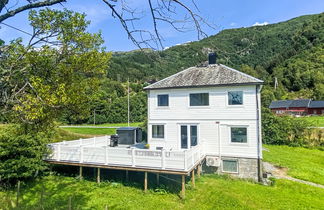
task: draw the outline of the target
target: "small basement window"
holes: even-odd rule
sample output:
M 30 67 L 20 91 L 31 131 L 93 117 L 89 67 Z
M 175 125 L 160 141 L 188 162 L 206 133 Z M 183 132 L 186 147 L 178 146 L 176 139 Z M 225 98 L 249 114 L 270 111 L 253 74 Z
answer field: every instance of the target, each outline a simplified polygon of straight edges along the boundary
M 238 171 L 238 162 L 237 160 L 233 160 L 227 159 L 229 160 L 224 160 L 222 161 L 223 165 L 222 163 L 222 168 L 223 172 L 237 173 Z
M 152 138 L 156 138 L 163 139 L 164 137 L 164 125 L 152 125 Z
M 209 106 L 209 93 L 192 93 L 194 94 L 190 94 L 190 106 Z
M 247 128 L 245 127 L 231 127 L 231 142 L 234 143 L 247 143 Z
M 158 95 L 158 106 L 169 106 L 169 96 L 166 94 L 162 95 Z
M 231 91 L 229 92 L 228 93 L 228 105 L 243 105 L 243 91 Z

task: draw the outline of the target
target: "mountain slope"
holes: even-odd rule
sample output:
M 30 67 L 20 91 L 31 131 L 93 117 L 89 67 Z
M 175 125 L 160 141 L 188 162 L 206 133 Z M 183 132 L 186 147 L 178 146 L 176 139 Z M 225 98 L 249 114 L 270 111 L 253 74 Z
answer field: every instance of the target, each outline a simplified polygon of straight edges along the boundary
M 314 88 L 316 84 L 300 84 L 298 88 L 291 88 L 295 85 L 288 84 L 285 80 L 294 78 L 287 77 L 287 70 L 285 74 L 278 73 L 278 69 L 284 69 L 288 59 L 302 54 L 307 51 L 308 57 L 312 57 L 312 48 L 323 48 L 321 44 L 324 40 L 324 13 L 319 14 L 303 16 L 280 23 L 254 27 L 224 30 L 217 34 L 202 40 L 172 47 L 163 51 L 134 51 L 126 53 L 119 53 L 114 55 L 108 71 L 108 77 L 112 79 L 124 81 L 128 78 L 133 81 L 144 81 L 152 79 L 160 79 L 180 71 L 185 68 L 196 65 L 207 60 L 208 53 L 215 51 L 218 55 L 218 62 L 243 71 L 266 81 L 266 85 L 273 85 L 274 76 L 281 75 L 277 78 L 282 86 L 283 91 L 298 91 L 303 88 Z M 323 62 L 323 56 L 316 61 Z M 272 72 L 277 68 L 276 75 Z M 324 51 L 317 52 L 318 55 Z M 305 59 L 302 56 L 298 59 Z M 280 97 L 284 95 L 279 93 Z M 318 98 L 323 98 L 323 96 L 319 96 Z M 306 58 L 305 62 L 309 62 Z M 324 81 L 316 81 L 319 83 Z M 289 61 L 294 63 L 294 60 Z M 312 77 L 311 80 L 316 80 Z M 301 72 L 299 70 L 294 72 Z

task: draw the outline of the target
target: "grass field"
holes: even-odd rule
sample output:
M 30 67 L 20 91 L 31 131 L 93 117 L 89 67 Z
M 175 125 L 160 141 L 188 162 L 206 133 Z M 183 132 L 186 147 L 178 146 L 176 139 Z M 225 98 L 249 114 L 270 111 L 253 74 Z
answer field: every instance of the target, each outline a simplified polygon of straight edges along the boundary
M 126 123 L 106 123 L 102 124 L 95 124 L 97 125 L 91 124 L 80 124 L 75 126 L 95 126 L 99 127 L 103 126 L 108 127 L 126 127 L 129 125 Z M 134 122 L 129 124 L 131 125 L 129 126 L 133 127 L 137 127 L 142 123 L 140 122 Z
M 324 127 L 324 116 L 309 116 L 305 117 L 301 117 L 296 119 L 304 119 L 311 123 L 313 125 L 311 126 L 320 127 Z
M 105 135 L 111 135 L 116 133 L 116 129 L 114 128 L 61 128 L 64 130 L 74 133 L 79 134 L 83 134 L 96 136 Z
M 72 209 L 105 209 L 106 207 L 110 209 L 321 209 L 324 205 L 324 190 L 286 180 L 277 180 L 275 186 L 265 186 L 245 181 L 226 178 L 213 175 L 205 175 L 196 182 L 196 188 L 187 190 L 185 199 L 181 200 L 176 193 L 170 193 L 160 189 L 149 189 L 148 193 L 144 193 L 138 185 L 134 186 L 128 186 L 120 183 L 112 182 L 104 182 L 99 185 L 92 181 L 80 181 L 74 178 L 59 176 L 48 176 L 22 187 L 20 194 L 20 209 L 69 209 L 70 204 Z M 16 195 L 16 191 L 7 191 L 5 192 L 0 192 L 0 209 L 8 209 L 15 208 Z
M 63 127 L 65 128 L 60 128 L 72 133 L 79 134 L 89 135 L 93 136 L 106 135 L 111 135 L 116 133 L 116 129 L 114 128 L 71 128 Z M 128 126 L 127 123 L 108 124 L 109 123 L 105 124 L 96 125 L 94 126 L 101 127 L 99 126 L 112 127 L 126 127 Z M 134 127 L 138 127 L 141 123 L 130 123 L 130 126 Z M 88 124 L 83 124 L 80 126 L 92 126 L 94 125 Z
M 288 175 L 300 179 L 317 183 L 324 185 L 324 152 L 316 149 L 310 149 L 299 147 L 280 146 L 270 145 L 265 145 L 263 146 L 269 150 L 269 152 L 263 151 L 264 160 L 275 164 L 275 165 L 288 168 Z

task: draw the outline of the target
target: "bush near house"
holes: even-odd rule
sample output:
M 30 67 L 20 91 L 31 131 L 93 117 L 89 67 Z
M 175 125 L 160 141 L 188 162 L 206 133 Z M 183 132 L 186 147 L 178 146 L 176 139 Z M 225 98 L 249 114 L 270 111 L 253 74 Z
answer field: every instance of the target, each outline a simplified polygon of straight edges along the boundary
M 5 185 L 14 183 L 18 180 L 25 180 L 29 178 L 34 177 L 41 173 L 47 168 L 47 164 L 43 160 L 44 155 L 48 152 L 46 144 L 49 140 L 49 135 L 41 132 L 35 133 L 30 132 L 26 133 L 22 127 L 16 126 L 10 126 L 1 130 L 0 139 L 0 185 Z
M 294 146 L 324 146 L 324 140 L 321 131 L 315 131 L 315 129 L 309 128 L 313 125 L 308 121 L 301 118 L 295 118 L 291 116 L 277 116 L 271 112 L 272 111 L 266 108 L 263 108 L 262 113 L 262 126 L 263 142 L 266 144 L 287 145 Z

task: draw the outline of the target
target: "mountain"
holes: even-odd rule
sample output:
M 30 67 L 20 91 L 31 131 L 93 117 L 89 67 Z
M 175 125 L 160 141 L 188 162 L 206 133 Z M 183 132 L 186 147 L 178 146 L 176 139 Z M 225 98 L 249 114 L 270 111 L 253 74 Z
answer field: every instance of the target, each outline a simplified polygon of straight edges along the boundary
M 218 62 L 229 66 L 250 74 L 264 80 L 266 86 L 273 86 L 276 77 L 279 85 L 277 93 L 273 93 L 275 98 L 294 97 L 299 97 L 298 94 L 293 95 L 289 92 L 297 92 L 306 89 L 313 93 L 306 96 L 317 99 L 324 99 L 323 94 L 314 89 L 319 88 L 324 82 L 323 75 L 324 55 L 323 51 L 324 29 L 324 13 L 321 14 L 302 16 L 283 22 L 262 26 L 224 30 L 213 36 L 197 41 L 175 46 L 162 51 L 154 51 L 150 50 L 140 51 L 134 51 L 123 53 L 119 52 L 114 54 L 112 61 L 108 70 L 108 78 L 124 81 L 128 78 L 132 81 L 137 81 L 158 80 L 189 67 L 197 65 L 207 60 L 207 56 L 209 52 L 216 52 L 218 56 Z

